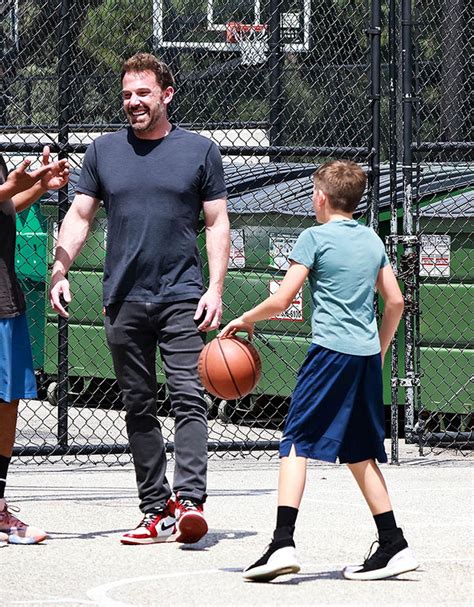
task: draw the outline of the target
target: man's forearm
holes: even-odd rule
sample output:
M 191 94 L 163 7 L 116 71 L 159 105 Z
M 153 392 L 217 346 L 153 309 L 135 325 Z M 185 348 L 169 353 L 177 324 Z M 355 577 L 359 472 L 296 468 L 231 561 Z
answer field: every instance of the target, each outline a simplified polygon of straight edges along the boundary
M 65 276 L 70 267 L 80 252 L 87 238 L 92 222 L 87 219 L 81 217 L 74 213 L 68 212 L 62 224 L 58 239 L 52 273 L 53 278 L 58 275 Z
M 220 225 L 206 228 L 206 248 L 208 257 L 209 271 L 209 289 L 215 289 L 221 295 L 223 290 L 224 280 L 227 271 L 230 251 L 230 232 L 228 223 L 224 222 Z

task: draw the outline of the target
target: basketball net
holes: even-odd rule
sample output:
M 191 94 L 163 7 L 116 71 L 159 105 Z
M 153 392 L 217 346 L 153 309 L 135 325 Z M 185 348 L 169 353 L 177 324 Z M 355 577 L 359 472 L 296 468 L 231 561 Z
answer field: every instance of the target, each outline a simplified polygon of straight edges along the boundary
M 241 54 L 241 65 L 248 66 L 258 65 L 266 62 L 268 53 L 267 34 L 267 26 L 262 24 L 246 24 L 238 22 L 229 22 L 227 25 L 227 41 L 238 44 Z

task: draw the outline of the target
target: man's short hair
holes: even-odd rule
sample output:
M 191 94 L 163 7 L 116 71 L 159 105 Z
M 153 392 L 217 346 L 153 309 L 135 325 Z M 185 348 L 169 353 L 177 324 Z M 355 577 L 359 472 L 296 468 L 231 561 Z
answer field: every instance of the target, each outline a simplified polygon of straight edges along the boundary
M 331 207 L 335 209 L 350 213 L 355 211 L 361 199 L 367 183 L 367 177 L 365 171 L 353 161 L 345 160 L 334 160 L 324 164 L 315 172 L 313 176 L 315 187 L 323 191 L 328 197 Z
M 145 71 L 150 71 L 154 73 L 158 84 L 162 90 L 164 90 L 169 87 L 174 87 L 175 82 L 172 74 L 168 66 L 153 55 L 149 53 L 137 53 L 125 61 L 122 67 L 121 78 L 122 82 L 126 73 L 141 73 Z

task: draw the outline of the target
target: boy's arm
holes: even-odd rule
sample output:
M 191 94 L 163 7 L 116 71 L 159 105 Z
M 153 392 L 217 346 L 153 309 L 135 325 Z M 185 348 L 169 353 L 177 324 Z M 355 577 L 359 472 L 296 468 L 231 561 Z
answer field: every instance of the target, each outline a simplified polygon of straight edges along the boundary
M 379 272 L 377 279 L 376 286 L 384 302 L 384 308 L 382 320 L 379 330 L 379 335 L 381 348 L 382 366 L 384 358 L 396 331 L 404 310 L 404 299 L 390 264 L 386 264 Z
M 246 331 L 251 339 L 253 334 L 255 322 L 268 319 L 285 310 L 289 307 L 309 274 L 309 268 L 299 263 L 291 262 L 290 268 L 287 270 L 286 274 L 277 291 L 261 303 L 238 318 L 232 321 L 219 333 L 219 337 L 225 337 L 232 335 L 238 331 Z
M 77 193 L 75 198 L 62 223 L 58 238 L 54 263 L 52 273 L 50 291 L 50 302 L 53 308 L 62 316 L 67 318 L 68 314 L 61 302 L 62 296 L 67 304 L 71 301 L 69 282 L 65 277 L 70 267 L 82 248 L 86 240 L 95 216 L 99 207 L 99 200 L 85 194 Z
M 41 165 L 39 169 L 32 171 L 26 171 L 31 163 L 30 159 L 25 159 L 18 168 L 10 172 L 6 180 L 0 187 L 0 200 L 12 199 L 16 212 L 20 212 L 28 207 L 50 189 L 58 189 L 62 187 L 67 183 L 69 174 L 69 166 L 68 161 L 64 159 L 54 162 L 50 162 L 50 150 L 49 146 L 44 146 L 43 151 Z

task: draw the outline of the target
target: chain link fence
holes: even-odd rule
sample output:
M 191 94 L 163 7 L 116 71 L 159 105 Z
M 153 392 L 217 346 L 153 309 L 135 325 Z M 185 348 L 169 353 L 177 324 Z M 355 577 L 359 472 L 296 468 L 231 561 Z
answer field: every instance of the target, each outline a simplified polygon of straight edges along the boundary
M 412 133 L 413 165 L 416 171 L 413 177 L 413 204 L 414 228 L 418 238 L 418 269 L 416 273 L 415 296 L 419 304 L 413 311 L 415 359 L 414 371 L 419 380 L 414 396 L 415 416 L 414 433 L 422 448 L 454 446 L 462 449 L 473 445 L 474 356 L 473 309 L 474 258 L 473 222 L 474 212 L 474 152 L 472 142 L 472 55 L 473 42 L 472 14 L 463 0 L 452 2 L 416 3 L 412 29 L 414 53 L 413 88 L 413 126 Z M 422 183 L 434 179 L 437 173 L 446 183 L 446 194 L 423 196 Z
M 449 4 L 438 1 L 435 20 L 431 3 L 416 1 L 410 22 L 401 15 L 412 4 L 363 0 L 234 0 L 21 0 L 0 4 L 0 67 L 2 75 L 0 148 L 11 169 L 27 154 L 35 155 L 47 144 L 74 168 L 67 189 L 49 194 L 18 218 L 17 272 L 28 300 L 28 314 L 40 400 L 21 403 L 16 455 L 129 459 L 124 414 L 103 329 L 101 283 L 107 233 L 106 214 L 101 208 L 87 242 L 69 274 L 73 296 L 68 323 L 51 313 L 46 295 L 58 228 L 72 200 L 86 146 L 99 134 L 124 127 L 119 78 L 121 62 L 138 51 L 153 51 L 170 65 L 176 77 L 176 93 L 171 108 L 171 120 L 214 139 L 222 151 L 229 194 L 232 248 L 224 295 L 224 323 L 259 301 L 275 289 L 287 268 L 289 252 L 299 232 L 314 223 L 311 205 L 311 174 L 327 158 L 350 157 L 364 164 L 370 180 L 357 216 L 387 238 L 408 301 L 406 318 L 384 372 L 388 430 L 394 439 L 393 460 L 397 460 L 396 439 L 399 433 L 423 446 L 434 444 L 465 446 L 471 442 L 472 402 L 469 398 L 469 364 L 472 360 L 472 331 L 469 324 L 469 286 L 473 278 L 472 233 L 468 229 L 468 216 L 438 217 L 436 212 L 452 208 L 450 199 L 461 195 L 461 208 L 472 209 L 473 167 L 467 120 L 461 101 L 468 98 L 468 13 L 461 0 Z M 256 393 L 234 403 L 209 398 L 209 449 L 217 453 L 275 453 L 297 372 L 310 342 L 310 296 L 305 287 L 284 315 L 261 324 L 254 340 L 263 360 L 263 376 Z M 173 451 L 173 422 L 162 369 L 158 366 L 158 408 L 168 450 Z M 444 250 L 450 237 L 448 271 L 435 256 L 433 269 L 424 275 L 426 247 Z M 460 27 L 455 54 L 441 45 L 448 27 Z M 413 87 L 409 105 L 405 95 L 408 84 Z

